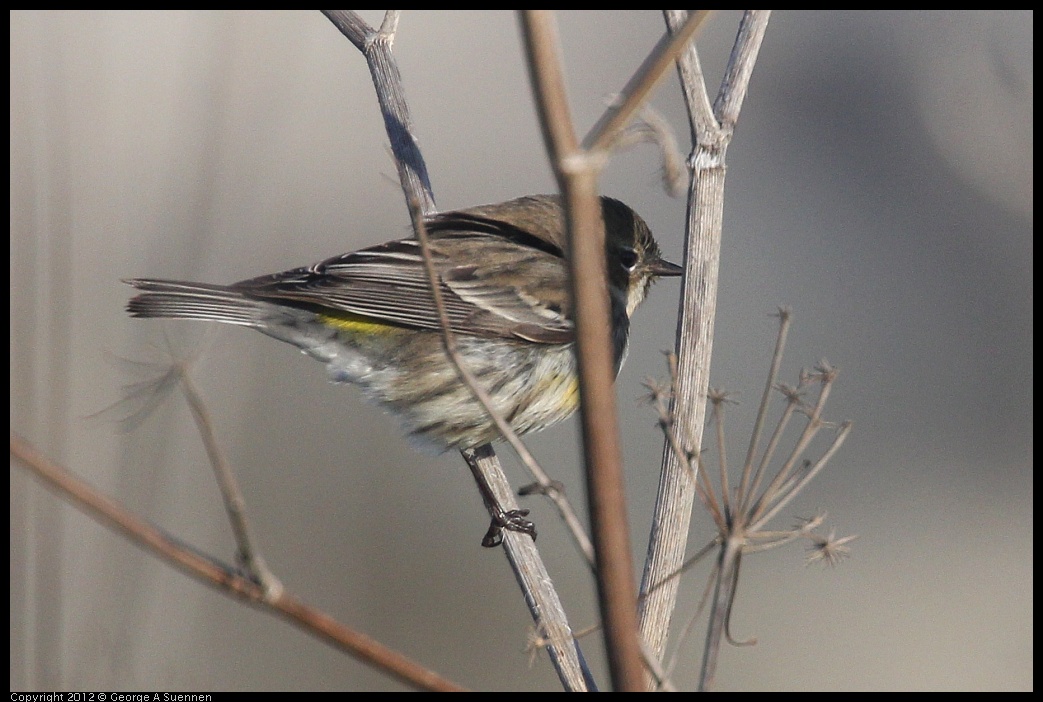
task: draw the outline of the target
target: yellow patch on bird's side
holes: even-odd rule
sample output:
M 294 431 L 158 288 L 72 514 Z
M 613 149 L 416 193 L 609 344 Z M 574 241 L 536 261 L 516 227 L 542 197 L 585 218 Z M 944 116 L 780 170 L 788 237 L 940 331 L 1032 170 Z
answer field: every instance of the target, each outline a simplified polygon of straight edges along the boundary
M 535 395 L 540 397 L 553 398 L 556 409 L 571 412 L 578 406 L 579 399 L 578 394 L 578 378 L 574 375 L 570 376 L 563 373 L 550 373 L 539 381 L 535 389 Z
M 345 332 L 364 335 L 387 334 L 400 331 L 400 327 L 398 327 L 375 321 L 367 317 L 345 313 L 341 315 L 332 315 L 318 314 L 318 318 L 322 323 Z
M 579 401 L 578 394 L 578 376 L 572 376 L 567 385 L 565 392 L 565 402 L 567 406 L 574 407 L 578 406 Z

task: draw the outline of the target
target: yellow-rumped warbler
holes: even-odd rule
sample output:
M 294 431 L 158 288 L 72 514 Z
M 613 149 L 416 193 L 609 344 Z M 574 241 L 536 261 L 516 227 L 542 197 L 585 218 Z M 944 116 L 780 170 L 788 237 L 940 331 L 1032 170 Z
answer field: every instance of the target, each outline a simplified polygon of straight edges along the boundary
M 500 432 L 447 358 L 419 242 L 403 238 L 337 257 L 319 263 L 226 286 L 153 279 L 126 280 L 142 292 L 127 303 L 133 317 L 198 319 L 247 326 L 294 345 L 325 364 L 333 381 L 354 383 L 399 419 L 418 442 L 442 448 L 472 448 L 499 438 Z M 563 213 L 559 196 L 540 195 L 433 215 L 426 220 L 431 256 L 439 276 L 444 307 L 462 360 L 491 398 L 495 408 L 518 434 L 539 430 L 571 416 L 578 404 L 576 365 L 573 352 L 573 324 L 567 285 Z M 617 373 L 626 353 L 630 316 L 657 277 L 680 275 L 681 267 L 663 260 L 647 224 L 623 202 L 602 196 L 614 345 Z

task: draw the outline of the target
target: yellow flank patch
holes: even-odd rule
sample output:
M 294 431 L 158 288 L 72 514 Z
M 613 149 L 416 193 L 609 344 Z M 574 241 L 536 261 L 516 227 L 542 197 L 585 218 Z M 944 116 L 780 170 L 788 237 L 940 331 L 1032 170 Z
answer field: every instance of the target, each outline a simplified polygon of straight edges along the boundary
M 567 385 L 565 396 L 565 403 L 567 407 L 573 408 L 577 407 L 579 403 L 578 392 L 578 379 L 575 375 Z
M 578 379 L 575 375 L 570 377 L 561 373 L 554 373 L 547 376 L 537 384 L 536 395 L 541 396 L 547 393 L 557 398 L 558 407 L 562 409 L 574 410 L 578 403 Z
M 318 318 L 322 323 L 346 332 L 365 335 L 394 333 L 401 328 L 372 320 L 363 316 L 346 313 L 338 316 L 319 314 Z

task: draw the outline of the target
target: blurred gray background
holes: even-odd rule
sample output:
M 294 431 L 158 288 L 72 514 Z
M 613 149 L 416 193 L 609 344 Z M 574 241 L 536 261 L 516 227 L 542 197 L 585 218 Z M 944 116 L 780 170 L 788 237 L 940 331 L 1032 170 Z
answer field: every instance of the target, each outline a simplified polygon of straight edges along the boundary
M 408 221 L 364 59 L 318 12 L 11 12 L 11 428 L 136 512 L 197 547 L 231 560 L 231 537 L 203 450 L 183 400 L 173 395 L 131 432 L 121 432 L 117 411 L 91 416 L 121 399 L 123 386 L 150 376 L 120 359 L 163 364 L 167 348 L 198 357 L 194 372 L 244 488 L 265 556 L 287 586 L 306 600 L 470 688 L 559 690 L 548 661 L 525 653 L 529 616 L 501 552 L 479 547 L 488 520 L 460 457 L 414 453 L 391 420 L 350 388 L 328 385 L 324 368 L 289 347 L 247 330 L 128 319 L 123 277 L 152 276 L 227 282 L 293 267 L 409 233 Z M 741 455 L 769 358 L 777 304 L 795 309 L 783 379 L 824 357 L 842 370 L 826 416 L 855 421 L 854 432 L 829 467 L 778 524 L 826 509 L 839 535 L 858 533 L 851 558 L 835 569 L 804 567 L 800 545 L 746 559 L 732 629 L 758 646 L 724 651 L 717 684 L 723 690 L 1031 689 L 1032 678 L 1032 12 L 777 12 L 771 20 L 728 160 L 725 224 L 712 384 L 741 393 L 728 421 L 733 458 Z M 399 689 L 400 685 L 274 618 L 231 601 L 149 557 L 11 469 L 11 688 L 40 690 Z M 555 189 L 536 121 L 512 12 L 405 12 L 394 46 L 439 204 L 444 210 Z M 618 381 L 636 561 L 644 550 L 662 443 L 649 408 L 638 404 L 643 377 L 665 374 L 661 350 L 672 346 L 679 284 L 663 280 L 636 316 L 631 356 Z M 583 134 L 665 29 L 659 11 L 561 13 L 573 113 Z M 647 219 L 670 258 L 681 257 L 684 205 L 658 187 L 658 156 L 647 146 L 618 154 L 603 177 L 602 192 L 624 199 Z M 548 507 L 532 500 L 542 551 L 577 629 L 595 622 L 594 584 Z M 583 505 L 574 420 L 528 442 L 543 463 Z M 698 40 L 704 65 L 716 89 L 739 15 L 722 11 Z M 687 150 L 688 129 L 673 73 L 653 99 Z M 693 686 L 702 645 L 700 633 L 681 645 L 677 685 Z M 693 612 L 708 573 L 705 566 L 686 577 L 680 609 Z M 689 542 L 694 548 L 711 536 L 711 523 L 699 513 Z M 604 682 L 600 640 L 583 644 Z M 506 470 L 517 485 L 527 478 L 505 448 Z

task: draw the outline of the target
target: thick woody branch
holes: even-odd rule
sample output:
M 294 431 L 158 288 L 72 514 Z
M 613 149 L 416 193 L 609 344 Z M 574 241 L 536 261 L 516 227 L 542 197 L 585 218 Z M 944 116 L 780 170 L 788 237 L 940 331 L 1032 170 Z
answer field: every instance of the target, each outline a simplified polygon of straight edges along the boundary
M 685 269 L 682 287 L 682 307 L 675 344 L 678 361 L 678 378 L 672 415 L 674 431 L 683 443 L 684 455 L 699 455 L 713 339 L 723 217 L 724 157 L 766 26 L 770 11 L 746 11 L 712 115 L 695 47 L 691 44 L 678 60 L 678 70 L 695 140 L 689 162 L 692 171 L 685 245 Z M 696 486 L 687 467 L 667 441 L 663 450 L 663 463 L 642 587 L 647 596 L 641 601 L 640 618 L 641 631 L 653 653 L 662 657 L 676 601 L 678 582 L 670 577 L 683 563 Z M 671 31 L 679 31 L 688 20 L 686 11 L 664 11 Z

